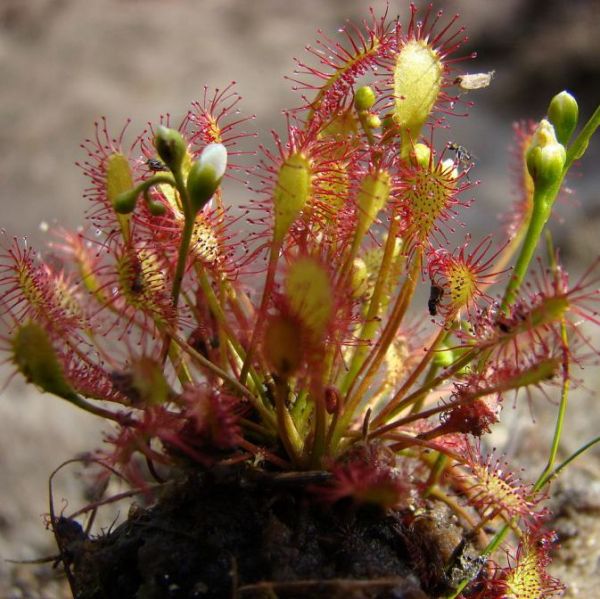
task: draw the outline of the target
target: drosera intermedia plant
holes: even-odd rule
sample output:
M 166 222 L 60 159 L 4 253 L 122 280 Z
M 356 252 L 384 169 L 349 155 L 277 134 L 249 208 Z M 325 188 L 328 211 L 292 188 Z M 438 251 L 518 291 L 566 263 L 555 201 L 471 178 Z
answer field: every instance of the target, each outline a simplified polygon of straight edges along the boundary
M 163 117 L 126 146 L 124 130 L 114 138 L 102 120 L 94 138 L 85 142 L 89 229 L 74 233 L 57 230 L 48 261 L 19 240 L 5 245 L 1 261 L 3 349 L 16 370 L 34 385 L 112 423 L 106 446 L 94 457 L 143 493 L 149 472 L 161 481 L 181 479 L 182 473 L 242 466 L 269 474 L 303 476 L 315 502 L 372 504 L 402 513 L 408 529 L 435 502 L 450 507 L 466 530 L 463 543 L 477 549 L 470 568 L 457 569 L 453 562 L 434 588 L 450 597 L 540 599 L 560 593 L 561 585 L 546 573 L 553 535 L 544 529 L 546 486 L 563 466 L 555 463 L 574 369 L 589 360 L 590 346 L 580 324 L 598 325 L 598 260 L 572 284 L 551 245 L 544 264 L 533 263 L 554 203 L 569 169 L 583 154 L 600 121 L 600 108 L 579 131 L 578 102 L 566 91 L 552 98 L 546 118 L 519 134 L 520 190 L 505 231 L 479 239 L 456 240 L 455 224 L 471 205 L 475 169 L 449 139 L 449 124 L 480 85 L 465 88 L 472 57 L 461 53 L 464 29 L 429 6 L 420 11 L 413 5 L 407 26 L 387 14 L 344 29 L 340 43 L 323 37 L 311 52 L 318 64 L 299 62 L 293 81 L 301 93 L 300 105 L 287 112 L 285 133 L 274 135 L 274 149 L 263 148 L 251 175 L 248 204 L 241 216 L 229 205 L 221 182 L 242 169 L 236 162 L 239 140 L 249 134 L 233 84 L 196 102 L 177 127 Z M 533 484 L 522 480 L 486 445 L 485 436 L 501 418 L 506 397 L 531 398 L 549 385 L 561 389 L 556 429 L 546 468 Z M 490 83 L 489 73 L 476 79 Z

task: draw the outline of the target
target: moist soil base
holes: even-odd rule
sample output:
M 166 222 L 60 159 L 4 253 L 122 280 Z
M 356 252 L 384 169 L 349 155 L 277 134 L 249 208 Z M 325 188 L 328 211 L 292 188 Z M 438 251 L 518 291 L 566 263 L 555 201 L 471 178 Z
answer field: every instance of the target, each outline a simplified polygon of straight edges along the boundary
M 127 521 L 114 530 L 100 537 L 88 539 L 75 522 L 60 518 L 55 524 L 63 561 L 76 599 L 132 598 L 139 599 L 192 598 L 213 599 L 236 598 L 364 598 L 425 599 L 438 596 L 452 586 L 452 578 L 461 575 L 454 566 L 458 552 L 464 555 L 461 531 L 446 510 L 428 511 L 416 516 L 413 511 L 384 512 L 369 506 L 358 507 L 340 502 L 332 506 L 322 505 L 308 489 L 315 483 L 230 469 L 227 473 L 193 474 L 184 482 L 172 484 L 152 508 L 131 510 Z

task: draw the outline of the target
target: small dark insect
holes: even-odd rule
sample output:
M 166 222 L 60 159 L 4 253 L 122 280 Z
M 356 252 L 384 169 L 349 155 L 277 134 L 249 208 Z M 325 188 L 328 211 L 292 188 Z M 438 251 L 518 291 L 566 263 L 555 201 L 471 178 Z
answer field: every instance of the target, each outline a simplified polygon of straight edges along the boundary
M 462 167 L 465 172 L 467 180 L 470 182 L 469 171 L 470 167 L 472 166 L 474 161 L 474 157 L 465 147 L 451 141 L 447 143 L 447 148 L 455 153 L 455 159 L 457 164 Z
M 143 275 L 140 269 L 140 272 L 134 273 L 131 283 L 130 288 L 131 292 L 135 295 L 141 294 L 144 290 L 144 284 Z
M 510 318 L 502 314 L 499 314 L 496 319 L 494 325 L 503 333 L 508 334 L 516 327 L 527 319 L 527 316 L 522 310 L 516 309 Z
M 501 332 L 504 333 L 509 333 L 511 329 L 511 325 L 509 324 L 508 320 L 499 318 L 496 322 L 496 325 Z
M 214 335 L 211 338 L 209 331 L 207 331 L 205 327 L 198 327 L 192 331 L 188 339 L 188 344 L 205 358 L 209 358 L 210 354 L 210 351 L 218 348 L 220 344 L 218 336 Z
M 130 275 L 129 288 L 132 294 L 136 295 L 140 295 L 144 290 L 145 285 L 144 276 L 142 265 L 137 257 L 133 257 L 131 265 L 131 271 Z
M 430 315 L 434 316 L 437 315 L 437 308 L 440 303 L 442 299 L 444 294 L 444 290 L 442 287 L 432 284 L 430 290 L 430 294 L 428 302 L 428 307 Z
M 146 164 L 151 171 L 156 172 L 164 171 L 168 170 L 165 164 L 161 161 L 155 158 L 149 158 L 146 163 Z
M 455 152 L 456 159 L 458 163 L 465 167 L 470 166 L 473 160 L 473 157 L 470 153 L 465 147 L 458 144 L 454 142 L 450 141 L 447 145 L 448 149 Z
M 109 376 L 113 387 L 130 401 L 132 406 L 141 406 L 141 395 L 138 389 L 135 388 L 133 374 L 123 371 L 115 371 L 111 372 Z
M 339 390 L 333 386 L 327 386 L 324 392 L 324 396 L 326 409 L 329 414 L 335 414 L 341 404 L 341 398 Z

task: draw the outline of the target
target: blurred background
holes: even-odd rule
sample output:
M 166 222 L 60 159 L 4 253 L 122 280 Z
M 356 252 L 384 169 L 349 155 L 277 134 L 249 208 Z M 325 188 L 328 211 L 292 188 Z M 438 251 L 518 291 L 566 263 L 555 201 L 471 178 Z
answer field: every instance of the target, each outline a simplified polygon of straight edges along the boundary
M 40 248 L 47 238 L 39 224 L 57 222 L 72 228 L 81 224 L 86 206 L 81 194 L 87 183 L 74 163 L 85 157 L 78 144 L 93 133 L 93 122 L 105 115 L 115 134 L 131 116 L 130 138 L 161 113 L 170 112 L 177 122 L 192 101 L 201 97 L 204 85 L 223 87 L 234 79 L 244 100 L 240 107 L 247 115 L 255 114 L 259 142 L 269 143 L 271 129 L 282 130 L 281 110 L 299 103 L 284 77 L 294 69 L 293 56 L 302 57 L 304 45 L 315 42 L 317 27 L 334 37 L 347 18 L 357 21 L 367 16 L 370 4 L 381 15 L 388 3 L 382 0 L 139 0 L 0 0 L 0 227 Z M 469 119 L 452 118 L 452 139 L 467 148 L 478 162 L 470 177 L 484 181 L 474 192 L 476 201 L 468 220 L 471 226 L 484 233 L 497 228 L 496 213 L 510 205 L 509 149 L 513 120 L 542 117 L 552 94 L 567 88 L 580 100 L 582 118 L 587 118 L 600 100 L 600 0 L 457 0 L 436 2 L 449 15 L 459 12 L 470 38 L 464 54 L 476 49 L 480 58 L 462 67 L 471 72 L 496 71 L 491 87 L 471 95 L 475 103 Z M 100 444 L 101 432 L 97 421 L 48 396 L 38 396 L 16 378 L 0 397 L 0 597 L 60 597 L 60 589 L 38 568 L 7 565 L 4 559 L 32 559 L 53 553 L 51 535 L 44 530 L 41 514 L 47 511 L 47 476 L 62 461 Z M 569 264 L 577 271 L 600 252 L 598 229 L 600 222 L 600 141 L 597 137 L 570 184 L 577 192 L 566 210 L 568 223 L 554 222 L 555 238 Z M 595 389 L 600 377 L 590 368 L 586 387 L 573 416 L 563 452 L 571 451 L 600 430 Z M 534 445 L 539 429 L 550 431 L 553 417 L 535 413 L 544 426 L 531 428 L 531 419 L 508 418 L 512 428 L 499 432 L 499 442 L 534 460 L 543 460 L 546 445 Z M 55 493 L 58 505 L 66 497 L 74 509 L 81 504 L 82 483 L 70 470 L 60 477 Z M 408 14 L 406 0 L 391 0 L 390 14 Z M 247 192 L 239 185 L 230 190 L 232 201 L 247 199 Z M 597 470 L 591 479 L 596 493 L 590 500 L 600 502 Z M 4 380 L 11 369 L 5 366 L 0 374 Z M 598 466 L 590 459 L 587 467 L 592 470 Z M 590 566 L 598 577 L 598 562 Z

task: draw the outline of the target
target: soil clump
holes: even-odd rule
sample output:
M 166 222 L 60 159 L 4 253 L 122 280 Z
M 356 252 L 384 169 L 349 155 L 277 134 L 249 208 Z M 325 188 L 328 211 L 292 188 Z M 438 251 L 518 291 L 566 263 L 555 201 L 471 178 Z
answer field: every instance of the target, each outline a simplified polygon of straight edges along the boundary
M 185 481 L 171 485 L 153 507 L 131 509 L 128 520 L 114 530 L 96 538 L 88 538 L 73 520 L 57 519 L 54 529 L 67 535 L 61 544 L 62 556 L 76 599 L 134 598 L 138 599 L 223 598 L 255 599 L 262 598 L 427 599 L 445 592 L 464 575 L 470 547 L 463 539 L 463 532 L 446 509 L 393 511 L 384 513 L 373 506 L 358 507 L 343 501 L 331 506 L 319 502 L 310 488 L 321 483 L 317 474 L 314 482 L 238 469 L 192 475 Z

